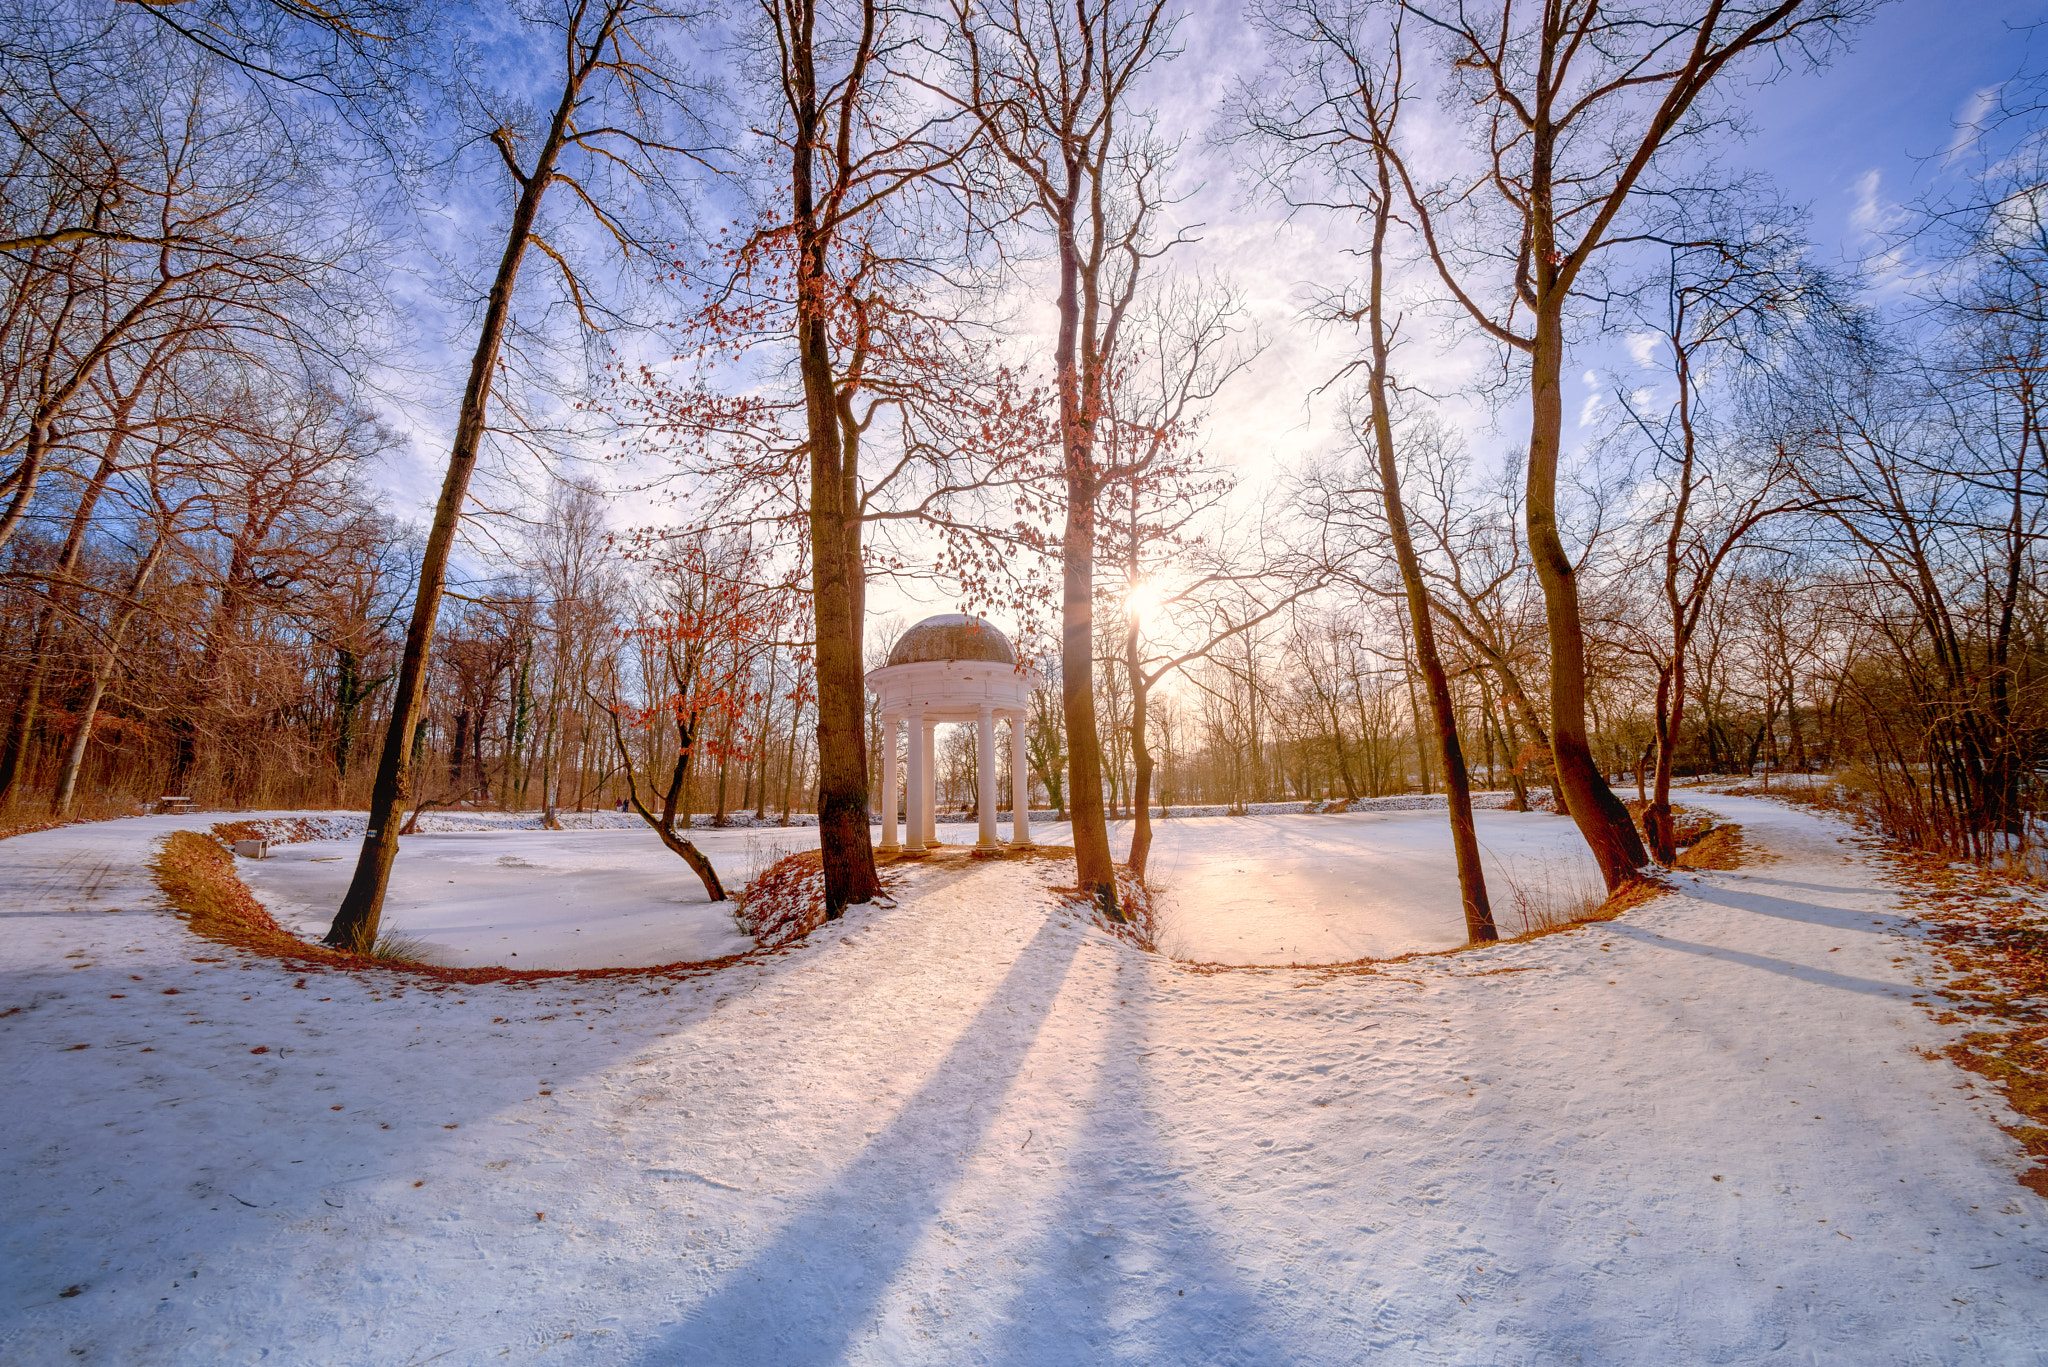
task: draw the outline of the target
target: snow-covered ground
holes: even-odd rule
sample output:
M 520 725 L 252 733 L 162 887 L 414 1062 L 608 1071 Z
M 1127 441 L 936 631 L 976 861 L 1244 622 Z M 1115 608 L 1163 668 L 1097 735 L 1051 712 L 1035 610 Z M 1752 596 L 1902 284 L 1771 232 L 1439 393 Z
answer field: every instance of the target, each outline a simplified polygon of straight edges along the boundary
M 393 872 L 383 929 L 421 940 L 431 962 L 460 967 L 502 965 L 517 968 L 604 968 L 705 960 L 748 951 L 755 943 L 735 926 L 730 902 L 712 904 L 698 877 L 641 823 L 638 829 L 473 831 L 405 836 Z M 274 845 L 267 860 L 237 860 L 238 870 L 281 925 L 316 938 L 325 932 L 354 871 L 360 839 Z M 691 833 L 730 891 L 737 891 L 773 850 L 816 848 L 817 829 L 792 827 L 785 831 L 720 830 Z
M 1176 958 L 1239 964 L 1330 963 L 1455 947 L 1466 937 L 1443 809 L 1302 816 L 1297 807 L 1287 815 L 1175 818 L 1156 822 L 1151 880 L 1163 890 L 1161 943 Z M 420 939 L 434 962 L 461 967 L 604 968 L 710 959 L 752 948 L 725 906 L 711 904 L 697 878 L 644 827 L 555 831 L 483 825 L 481 818 L 458 813 L 456 828 L 404 838 L 383 920 L 386 931 Z M 1509 883 L 1598 888 L 1597 870 L 1568 818 L 1482 810 L 1475 815 L 1502 924 L 1515 932 Z M 357 839 L 275 845 L 268 860 L 238 862 L 241 874 L 281 924 L 314 938 L 324 933 L 353 872 Z M 779 853 L 817 847 L 815 826 L 768 830 L 696 830 L 691 835 L 732 891 Z M 1070 844 L 1071 826 L 1041 821 L 1032 832 L 1039 844 Z M 941 823 L 941 840 L 970 845 L 977 836 L 972 824 Z M 1111 822 L 1112 844 L 1120 858 L 1129 850 L 1131 822 Z
M 915 870 L 896 907 L 859 910 L 794 951 L 684 982 L 640 978 L 448 987 L 378 972 L 307 974 L 195 940 L 155 903 L 143 861 L 174 817 L 79 826 L 0 841 L 0 1065 L 4 1067 L 0 1359 L 10 1363 L 1074 1364 L 2043 1363 L 2045 1203 L 2013 1181 L 2021 1161 L 2001 1104 L 1932 1052 L 1955 1035 L 1919 1004 L 1932 960 L 1841 826 L 1759 800 L 1704 798 L 1780 859 L 1737 872 L 1704 874 L 1612 924 L 1369 972 L 1268 969 L 1199 974 L 1055 913 L 1038 884 L 1059 866 L 1016 862 Z
M 1161 891 L 1161 947 L 1180 959 L 1237 964 L 1334 963 L 1456 947 L 1466 936 L 1447 819 L 1440 802 L 1435 810 L 1384 810 L 1346 814 L 1176 818 L 1156 822 L 1147 878 Z M 1561 893 L 1570 888 L 1599 889 L 1598 869 L 1569 818 L 1545 814 L 1479 810 L 1475 822 L 1498 920 L 1510 934 L 1521 930 L 1511 910 L 1511 883 Z M 1120 859 L 1128 852 L 1132 822 L 1111 822 L 1112 847 Z M 1033 829 L 1042 843 L 1071 843 L 1071 828 L 1065 824 Z

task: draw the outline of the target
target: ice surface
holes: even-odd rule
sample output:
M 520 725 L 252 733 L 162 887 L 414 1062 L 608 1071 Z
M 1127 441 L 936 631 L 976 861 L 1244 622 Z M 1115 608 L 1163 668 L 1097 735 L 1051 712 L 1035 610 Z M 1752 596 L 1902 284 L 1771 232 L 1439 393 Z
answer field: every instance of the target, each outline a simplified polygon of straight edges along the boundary
M 712 904 L 695 873 L 643 826 L 640 830 L 424 832 L 401 838 L 381 930 L 423 940 L 433 962 L 455 967 L 603 968 L 704 960 L 750 950 L 754 942 L 735 927 L 731 903 Z M 269 860 L 236 862 L 242 876 L 281 924 L 307 935 L 324 933 L 353 874 L 359 839 L 273 846 Z M 816 848 L 816 829 L 695 831 L 692 840 L 705 852 L 731 892 L 772 848 Z
M 1161 892 L 1161 945 L 1177 958 L 1238 964 L 1330 963 L 1455 947 L 1467 940 L 1446 812 L 1390 811 L 1343 814 L 1155 819 L 1148 878 Z M 1599 887 L 1598 871 L 1570 819 L 1553 815 L 1481 810 L 1474 816 L 1497 920 L 1508 934 L 1521 930 L 1511 911 L 1513 883 Z M 1120 859 L 1128 852 L 1132 822 L 1111 823 L 1112 848 Z M 1071 843 L 1071 827 L 1061 824 L 1033 832 L 1042 843 Z
M 1162 890 L 1162 943 L 1174 956 L 1212 962 L 1265 964 L 1338 962 L 1453 947 L 1466 939 L 1445 813 L 1440 811 L 1176 818 L 1156 821 L 1150 876 Z M 697 878 L 644 827 L 637 830 L 466 830 L 404 837 L 382 928 L 426 941 L 435 961 L 454 966 L 503 965 L 521 968 L 603 968 L 707 959 L 750 949 L 725 907 L 711 906 Z M 1500 922 L 1512 934 L 1511 882 L 1573 878 L 1597 888 L 1597 871 L 1568 818 L 1481 810 L 1476 819 Z M 352 874 L 358 840 L 273 846 L 270 860 L 237 862 L 240 872 L 281 923 L 309 935 L 323 934 Z M 816 848 L 816 828 L 692 831 L 731 892 L 776 852 Z M 1033 837 L 1041 844 L 1071 843 L 1070 825 L 1035 823 Z M 973 824 L 940 823 L 939 838 L 949 844 L 973 843 Z M 1111 822 L 1112 845 L 1120 858 L 1128 851 L 1131 822 Z

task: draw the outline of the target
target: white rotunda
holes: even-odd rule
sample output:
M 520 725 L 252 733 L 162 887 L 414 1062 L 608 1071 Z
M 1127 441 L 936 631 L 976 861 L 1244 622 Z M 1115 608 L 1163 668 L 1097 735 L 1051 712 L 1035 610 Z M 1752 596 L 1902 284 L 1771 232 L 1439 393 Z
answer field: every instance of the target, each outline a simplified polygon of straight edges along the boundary
M 1026 750 L 1031 692 L 1045 682 L 1037 672 L 1019 667 L 1008 637 L 985 619 L 955 613 L 929 617 L 906 630 L 893 646 L 886 665 L 866 674 L 867 686 L 879 701 L 882 726 L 881 850 L 919 852 L 935 845 L 935 728 L 942 722 L 977 723 L 977 804 L 979 815 L 979 848 L 997 848 L 995 721 L 1009 721 L 1013 780 L 1013 847 L 1029 847 L 1029 771 Z M 899 724 L 907 730 L 906 833 L 898 845 L 896 778 Z

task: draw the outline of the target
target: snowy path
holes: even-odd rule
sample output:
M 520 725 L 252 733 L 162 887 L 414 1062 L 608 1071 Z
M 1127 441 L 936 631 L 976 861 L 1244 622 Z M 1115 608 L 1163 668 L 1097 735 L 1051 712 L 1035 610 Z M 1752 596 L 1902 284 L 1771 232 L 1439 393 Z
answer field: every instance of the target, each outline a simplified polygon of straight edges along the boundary
M 1920 1055 L 1950 1038 L 1913 999 L 1927 960 L 1836 826 L 1756 800 L 1708 799 L 1781 857 L 1579 932 L 1362 975 L 1290 970 L 1198 975 L 1047 914 L 1030 864 L 924 871 L 897 910 L 861 911 L 795 953 L 698 982 L 422 990 L 331 974 L 298 977 L 199 943 L 152 905 L 142 861 L 169 818 L 76 827 L 0 842 L 0 1051 L 7 1085 L 0 1358 L 12 1363 L 995 1363 L 2044 1363 L 2044 1205 L 2012 1180 L 2019 1159 L 1966 1074 Z

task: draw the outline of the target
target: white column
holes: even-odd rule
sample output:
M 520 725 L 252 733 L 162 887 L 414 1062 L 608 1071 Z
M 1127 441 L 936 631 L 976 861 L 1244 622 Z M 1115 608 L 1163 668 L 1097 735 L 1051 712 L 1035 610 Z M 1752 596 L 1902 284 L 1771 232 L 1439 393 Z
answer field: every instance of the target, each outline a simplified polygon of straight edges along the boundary
M 935 813 L 936 797 L 936 765 L 935 744 L 936 720 L 923 721 L 920 742 L 923 755 L 923 784 L 920 794 L 920 814 L 924 843 L 932 847 L 937 846 Z
M 1020 711 L 1010 718 L 1010 737 L 1013 778 L 1013 847 L 1029 847 L 1032 843 L 1028 817 L 1030 788 L 1027 747 L 1027 723 L 1024 713 Z
M 938 844 L 938 822 L 932 818 L 932 807 L 938 803 L 938 748 L 932 744 L 932 736 L 938 733 L 938 721 L 927 721 L 921 717 L 918 723 L 918 739 L 913 742 L 924 759 L 924 776 L 918 788 L 918 837 L 929 849 Z
M 979 834 L 977 846 L 985 849 L 999 847 L 996 831 L 996 774 L 994 718 L 992 704 L 984 702 L 979 706 L 977 741 L 977 803 L 979 819 Z
M 927 781 L 926 751 L 922 741 L 924 730 L 922 703 L 911 703 L 906 720 L 906 738 L 909 746 L 906 803 L 906 850 L 921 851 L 926 848 L 922 801 Z
M 882 835 L 879 850 L 892 851 L 899 849 L 897 833 L 897 768 L 898 758 L 897 735 L 898 718 L 885 714 L 882 719 L 882 764 L 880 788 L 881 795 L 880 808 Z

